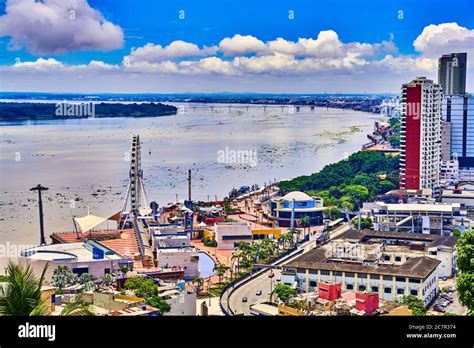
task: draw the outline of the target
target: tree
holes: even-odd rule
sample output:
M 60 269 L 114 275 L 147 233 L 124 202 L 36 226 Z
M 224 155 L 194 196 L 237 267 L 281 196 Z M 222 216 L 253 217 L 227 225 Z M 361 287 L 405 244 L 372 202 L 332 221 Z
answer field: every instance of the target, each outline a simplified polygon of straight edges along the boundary
M 310 217 L 308 215 L 304 215 L 301 219 L 300 221 L 300 225 L 304 228 L 304 235 L 306 238 L 306 231 L 309 226 L 310 228 L 311 221 Z
M 78 282 L 81 284 L 85 284 L 89 282 L 93 282 L 97 279 L 96 278 L 94 275 L 87 273 L 82 273 L 78 278 Z
M 219 262 L 217 262 L 214 267 L 214 271 L 215 271 L 219 279 L 219 283 L 221 282 L 222 278 L 227 272 L 227 271 L 231 268 Z
M 197 276 L 193 279 L 193 283 L 196 284 L 199 292 L 202 287 L 204 283 L 204 279 L 201 277 Z
M 101 283 L 106 286 L 114 286 L 116 284 L 116 280 L 113 274 L 107 273 L 106 275 L 105 273 L 101 280 Z
M 367 217 L 361 217 L 361 229 L 370 229 L 373 227 L 373 223 L 371 219 Z M 352 225 L 354 226 L 358 226 L 359 218 L 358 216 L 357 216 L 352 219 Z
M 158 295 L 154 295 L 146 300 L 145 303 L 150 306 L 158 308 L 163 313 L 169 312 L 171 310 L 171 306 L 164 300 L 159 296 Z
M 77 282 L 77 277 L 71 270 L 67 265 L 60 265 L 53 271 L 52 282 L 53 286 L 61 290 L 67 286 L 72 285 Z
M 469 309 L 470 314 L 474 313 L 474 230 L 470 230 L 465 232 L 456 244 L 457 255 L 456 258 L 457 267 L 460 273 L 456 280 L 456 287 L 458 291 L 460 302 Z
M 8 316 L 20 316 L 43 315 L 46 310 L 41 294 L 41 288 L 44 280 L 44 276 L 48 266 L 43 268 L 41 275 L 39 279 L 35 279 L 31 266 L 24 266 L 10 262 L 7 267 L 6 286 L 0 286 L 0 314 Z
M 134 291 L 135 295 L 146 299 L 158 294 L 158 291 L 153 279 L 149 278 L 135 276 L 128 279 L 125 284 L 125 288 Z
M 290 286 L 286 284 L 279 284 L 275 287 L 274 291 L 278 296 L 280 300 L 286 303 L 291 298 L 295 296 L 296 296 L 296 290 L 294 289 Z
M 405 295 L 407 296 L 403 296 L 402 301 L 412 312 L 413 317 L 414 316 L 425 316 L 426 314 L 426 310 L 421 299 L 416 296 L 412 295 Z

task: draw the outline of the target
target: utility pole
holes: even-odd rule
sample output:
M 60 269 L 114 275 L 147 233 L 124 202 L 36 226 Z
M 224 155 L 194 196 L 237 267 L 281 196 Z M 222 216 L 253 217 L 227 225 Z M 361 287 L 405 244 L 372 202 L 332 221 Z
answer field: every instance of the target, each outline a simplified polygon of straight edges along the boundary
M 191 176 L 191 169 L 189 169 L 188 172 L 188 200 L 191 201 L 191 179 L 192 181 Z
M 46 244 L 44 232 L 43 211 L 42 200 L 42 196 L 41 192 L 44 191 L 48 190 L 48 188 L 44 187 L 40 184 L 38 184 L 38 185 L 32 188 L 30 188 L 30 191 L 38 191 L 39 211 L 40 231 L 40 245 L 44 245 Z

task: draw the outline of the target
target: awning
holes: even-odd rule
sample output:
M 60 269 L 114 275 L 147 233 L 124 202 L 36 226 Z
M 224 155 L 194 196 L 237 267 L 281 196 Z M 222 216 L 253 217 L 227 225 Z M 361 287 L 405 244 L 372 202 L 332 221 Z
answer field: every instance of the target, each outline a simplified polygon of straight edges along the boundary
M 97 216 L 90 214 L 83 217 L 75 218 L 74 219 L 75 222 L 79 228 L 82 233 L 84 233 L 90 230 L 104 222 L 108 220 L 111 220 L 118 221 L 117 214 L 120 214 L 118 213 L 114 213 L 114 214 L 107 218 L 105 218 Z

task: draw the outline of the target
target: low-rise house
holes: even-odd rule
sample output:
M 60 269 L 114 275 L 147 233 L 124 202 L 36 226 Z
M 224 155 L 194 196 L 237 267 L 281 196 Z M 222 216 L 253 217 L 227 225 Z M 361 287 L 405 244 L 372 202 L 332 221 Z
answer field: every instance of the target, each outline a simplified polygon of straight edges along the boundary
M 226 223 L 219 223 L 215 224 L 214 229 L 214 235 L 217 242 L 217 250 L 230 250 L 234 249 L 236 245 L 240 242 L 245 242 L 249 243 L 253 240 L 252 230 L 250 224 L 245 222 L 230 222 Z
M 30 264 L 35 275 L 39 277 L 47 264 L 48 266 L 45 275 L 45 285 L 50 284 L 54 270 L 60 265 L 65 265 L 71 268 L 72 272 L 78 275 L 85 273 L 93 274 L 96 278 L 102 278 L 104 274 L 117 272 L 121 267 L 126 266 L 131 269 L 134 262 L 128 258 L 124 257 L 111 249 L 96 241 L 89 241 L 83 242 L 45 245 L 23 250 L 20 254 L 19 262 L 25 264 Z

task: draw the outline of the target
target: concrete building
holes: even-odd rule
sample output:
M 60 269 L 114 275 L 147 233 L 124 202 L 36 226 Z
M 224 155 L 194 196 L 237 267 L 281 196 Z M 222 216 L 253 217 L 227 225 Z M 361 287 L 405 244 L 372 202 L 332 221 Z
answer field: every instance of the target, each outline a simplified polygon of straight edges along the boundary
M 467 60 L 467 53 L 452 53 L 441 56 L 438 62 L 438 81 L 442 88 L 443 95 L 460 95 L 466 93 L 466 82 Z
M 196 303 L 197 297 L 196 292 L 192 289 L 192 286 L 186 286 L 183 281 L 182 283 L 172 284 L 165 284 L 158 287 L 158 295 L 164 300 L 171 306 L 171 311 L 164 314 L 165 315 L 175 316 L 180 316 L 184 315 L 189 316 L 196 316 Z
M 58 244 L 40 246 L 22 251 L 18 262 L 30 264 L 35 275 L 39 277 L 46 264 L 49 265 L 45 275 L 45 284 L 50 284 L 54 270 L 60 265 L 65 265 L 71 268 L 72 272 L 78 275 L 85 273 L 91 274 L 98 278 L 102 278 L 104 274 L 116 272 L 122 267 L 126 265 L 129 269 L 133 269 L 133 260 L 126 258 L 107 247 L 96 241 L 89 240 L 85 242 Z
M 402 177 L 402 187 L 405 189 L 418 189 L 427 188 L 432 189 L 435 196 L 438 192 L 439 186 L 439 176 L 441 168 L 441 89 L 439 85 L 434 83 L 424 77 L 418 77 L 409 83 L 402 85 L 402 99 L 400 161 L 400 173 Z
M 447 189 L 443 190 L 442 197 L 442 203 L 455 203 L 460 204 L 462 209 L 465 209 L 469 211 L 474 211 L 474 191 L 470 190 L 454 189 Z
M 293 191 L 282 197 L 276 197 L 271 199 L 270 204 L 270 211 L 271 217 L 275 219 L 280 227 L 290 227 L 293 207 L 292 204 L 295 203 L 294 210 L 295 227 L 297 227 L 299 222 L 303 216 L 309 216 L 311 225 L 323 225 L 323 212 L 324 210 L 322 198 L 309 196 L 305 193 L 297 191 Z
M 182 269 L 184 272 L 184 280 L 191 280 L 199 275 L 199 255 L 198 251 L 195 247 L 191 246 L 187 246 L 183 247 L 179 247 L 175 248 L 171 247 L 163 248 L 156 248 L 156 259 L 159 267 L 167 269 Z
M 461 209 L 460 203 L 444 204 L 419 204 L 415 203 L 401 204 L 389 204 L 381 202 L 377 202 L 378 208 L 371 211 L 374 221 L 374 229 L 380 231 L 402 232 L 444 235 L 451 236 L 456 224 L 454 220 L 458 219 L 467 218 L 467 212 Z
M 442 144 L 443 150 L 443 161 L 447 161 L 448 159 L 445 153 L 449 152 L 450 157 L 449 160 L 456 160 L 459 164 L 459 181 L 468 181 L 474 177 L 474 99 L 466 94 L 464 95 L 448 95 L 443 97 L 442 102 L 442 116 L 444 128 L 443 132 L 449 133 L 449 144 L 446 140 L 448 133 L 444 136 Z
M 245 242 L 250 243 L 253 238 L 252 231 L 251 227 L 249 223 L 241 222 L 232 222 L 228 223 L 219 223 L 215 224 L 214 229 L 214 235 L 217 242 L 217 250 L 230 250 L 234 249 L 236 245 L 240 242 Z
M 434 300 L 439 291 L 438 283 L 439 267 L 442 263 L 436 255 L 429 255 L 430 246 L 440 243 L 445 244 L 449 243 L 433 236 L 416 235 L 395 233 L 383 233 L 372 231 L 349 230 L 327 243 L 304 254 L 284 265 L 282 276 L 282 283 L 297 287 L 300 292 L 306 293 L 319 290 L 320 283 L 330 283 L 341 284 L 342 291 L 370 291 L 378 294 L 379 298 L 388 301 L 393 301 L 409 294 L 419 297 L 426 307 Z M 437 237 L 441 238 L 453 238 L 451 237 Z

